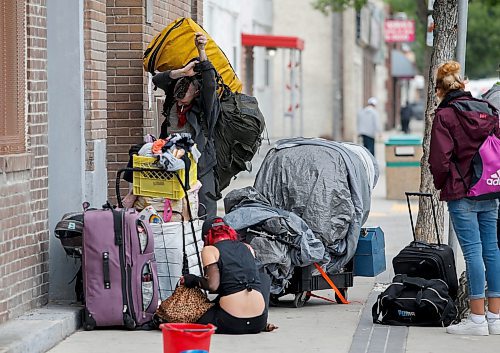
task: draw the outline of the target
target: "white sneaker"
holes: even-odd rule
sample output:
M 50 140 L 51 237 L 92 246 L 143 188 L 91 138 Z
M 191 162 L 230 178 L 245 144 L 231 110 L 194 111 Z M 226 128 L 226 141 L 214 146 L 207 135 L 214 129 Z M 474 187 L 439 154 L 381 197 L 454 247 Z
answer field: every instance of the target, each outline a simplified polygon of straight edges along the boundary
M 485 336 L 489 335 L 488 324 L 486 319 L 481 323 L 477 324 L 470 319 L 470 317 L 465 318 L 463 321 L 455 325 L 451 325 L 446 328 L 446 332 L 450 334 L 463 335 L 468 335 Z M 494 323 L 495 327 L 497 327 L 500 331 L 500 323 Z
M 500 335 L 500 319 L 487 319 L 488 324 L 489 334 L 494 335 Z

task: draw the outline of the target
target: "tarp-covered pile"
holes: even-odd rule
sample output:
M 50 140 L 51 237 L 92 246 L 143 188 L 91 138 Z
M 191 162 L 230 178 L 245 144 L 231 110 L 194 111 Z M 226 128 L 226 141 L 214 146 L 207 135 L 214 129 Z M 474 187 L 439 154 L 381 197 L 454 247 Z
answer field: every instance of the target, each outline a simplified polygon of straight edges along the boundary
M 272 293 L 279 293 L 293 273 L 294 266 L 306 266 L 315 262 L 323 264 L 327 271 L 332 273 L 341 271 L 354 255 L 361 227 L 367 219 L 370 209 L 371 192 L 378 179 L 378 166 L 372 155 L 363 147 L 348 143 L 342 143 L 320 139 L 294 138 L 278 141 L 265 158 L 256 178 L 254 188 L 247 188 L 231 192 L 225 197 L 226 220 L 232 227 L 251 237 L 250 243 L 256 250 L 258 260 L 270 270 L 273 280 Z M 250 227 L 254 230 L 261 231 L 263 235 L 247 232 Z M 264 234 L 273 235 L 282 241 L 278 241 Z M 300 247 L 287 245 L 287 240 Z

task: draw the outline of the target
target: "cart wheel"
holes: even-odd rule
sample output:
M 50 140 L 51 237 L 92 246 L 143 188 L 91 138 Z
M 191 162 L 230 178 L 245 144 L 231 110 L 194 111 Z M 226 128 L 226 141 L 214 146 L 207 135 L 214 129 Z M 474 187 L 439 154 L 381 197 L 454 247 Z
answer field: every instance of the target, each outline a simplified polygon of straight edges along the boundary
M 299 308 L 303 307 L 307 300 L 307 292 L 305 291 L 296 294 L 294 299 L 293 302 L 295 308 Z
M 307 291 L 305 297 L 305 302 L 308 302 L 311 298 L 311 291 Z
M 280 305 L 279 300 L 279 295 L 273 294 L 271 294 L 269 300 L 269 306 L 274 307 L 278 307 Z
M 339 288 L 339 290 L 343 297 L 347 300 L 347 288 Z M 342 301 L 339 296 L 335 293 L 335 299 L 338 304 L 343 304 Z

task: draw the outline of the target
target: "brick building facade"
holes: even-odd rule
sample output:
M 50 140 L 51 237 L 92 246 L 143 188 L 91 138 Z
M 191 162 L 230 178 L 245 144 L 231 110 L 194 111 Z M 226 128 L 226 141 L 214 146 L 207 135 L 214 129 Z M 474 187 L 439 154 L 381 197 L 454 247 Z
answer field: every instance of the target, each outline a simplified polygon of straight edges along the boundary
M 46 304 L 48 300 L 48 245 L 49 233 L 47 225 L 48 213 L 48 140 L 47 136 L 48 118 L 46 59 L 46 11 L 45 0 L 16 1 L 7 0 L 0 3 L 0 20 L 4 25 L 0 43 L 3 54 L 0 63 L 2 70 L 1 88 L 0 135 L 0 322 L 19 315 L 32 308 Z
M 46 304 L 49 300 L 49 287 L 54 278 L 49 278 L 49 266 L 53 266 L 52 254 L 49 250 L 49 242 L 58 242 L 49 228 L 49 165 L 53 151 L 49 152 L 49 121 L 53 120 L 49 113 L 47 55 L 47 8 L 53 0 L 5 0 L 0 3 L 0 21 L 5 24 L 0 30 L 0 45 L 5 55 L 1 57 L 0 118 L 0 324 L 29 310 Z M 102 166 L 94 161 L 104 157 L 108 175 L 108 189 L 112 190 L 117 169 L 124 166 L 128 158 L 128 150 L 132 144 L 140 142 L 143 134 L 151 131 L 158 112 L 148 107 L 148 78 L 142 68 L 142 53 L 152 37 L 173 19 L 182 16 L 202 20 L 202 0 L 80 0 L 82 24 L 82 57 L 83 94 L 81 98 L 84 118 L 82 126 L 84 164 L 81 171 L 60 171 L 66 173 L 80 172 L 84 178 L 80 203 L 98 191 L 93 189 L 90 174 Z M 97 146 L 102 142 L 105 147 L 105 155 L 100 157 Z M 100 197 L 114 198 L 114 190 Z

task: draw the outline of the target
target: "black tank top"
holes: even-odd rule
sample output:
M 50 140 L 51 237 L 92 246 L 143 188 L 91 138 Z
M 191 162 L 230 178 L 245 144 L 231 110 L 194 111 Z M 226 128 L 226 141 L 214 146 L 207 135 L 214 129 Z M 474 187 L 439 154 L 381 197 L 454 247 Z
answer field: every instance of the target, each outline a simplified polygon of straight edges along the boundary
M 229 240 L 224 240 L 213 245 L 219 250 L 220 256 L 218 262 L 220 277 L 220 284 L 217 292 L 222 296 L 233 294 L 245 289 L 250 290 L 254 289 L 261 292 L 261 283 L 255 259 L 247 246 L 241 242 Z

